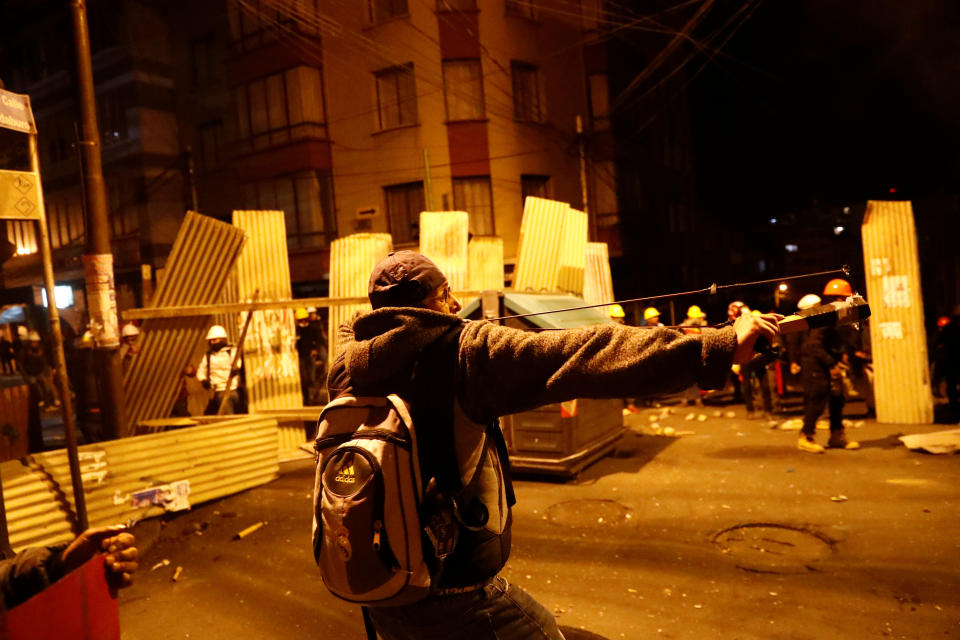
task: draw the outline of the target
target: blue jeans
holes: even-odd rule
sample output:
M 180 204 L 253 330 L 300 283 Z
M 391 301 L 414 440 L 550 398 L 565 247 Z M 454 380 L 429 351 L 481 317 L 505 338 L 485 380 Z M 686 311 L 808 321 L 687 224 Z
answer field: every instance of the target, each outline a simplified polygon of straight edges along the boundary
M 564 640 L 554 616 L 518 586 L 509 584 L 504 578 L 497 576 L 483 588 L 457 595 L 432 596 L 414 604 L 398 607 L 377 607 L 368 609 L 375 627 L 382 640 L 514 640 Z

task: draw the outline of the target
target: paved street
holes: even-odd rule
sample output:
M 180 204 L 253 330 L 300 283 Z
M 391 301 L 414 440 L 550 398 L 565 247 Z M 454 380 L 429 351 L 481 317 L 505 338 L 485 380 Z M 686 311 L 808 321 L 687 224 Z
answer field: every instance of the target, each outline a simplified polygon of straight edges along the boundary
M 682 409 L 657 421 L 684 434 L 678 437 L 644 436 L 652 409 L 630 418 L 634 428 L 616 452 L 568 483 L 518 480 L 513 554 L 505 573 L 555 612 L 563 625 L 588 629 L 607 638 L 792 638 L 960 638 L 960 458 L 909 452 L 894 436 L 944 428 L 867 423 L 849 433 L 864 444 L 860 452 L 830 451 L 817 457 L 795 450 L 796 434 L 744 419 L 741 405 L 736 418 L 714 417 L 714 407 L 695 411 L 709 416 L 705 422 L 684 419 L 690 411 Z M 140 523 L 137 531 L 146 550 L 136 584 L 121 595 L 121 622 L 128 640 L 260 638 L 362 638 L 358 610 L 329 596 L 311 558 L 309 539 L 312 460 L 283 464 L 280 478 L 269 485 L 171 517 L 162 529 L 157 521 Z M 230 540 L 236 532 L 262 520 L 268 524 L 241 540 Z M 178 581 L 171 580 L 177 566 L 184 567 Z M 166 558 L 171 564 L 150 570 Z

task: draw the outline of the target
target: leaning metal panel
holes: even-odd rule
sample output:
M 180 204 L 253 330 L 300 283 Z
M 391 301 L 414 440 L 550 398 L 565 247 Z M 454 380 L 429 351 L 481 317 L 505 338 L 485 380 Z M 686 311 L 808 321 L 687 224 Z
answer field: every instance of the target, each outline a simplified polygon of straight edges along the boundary
M 169 416 L 182 380 L 183 370 L 209 325 L 210 319 L 207 315 L 146 320 L 141 327 L 141 350 L 124 376 L 124 385 L 127 402 L 127 433 L 131 433 L 142 420 Z M 151 307 L 213 304 L 217 302 L 246 239 L 246 232 L 232 225 L 188 211 L 166 263 L 165 276 L 155 292 Z

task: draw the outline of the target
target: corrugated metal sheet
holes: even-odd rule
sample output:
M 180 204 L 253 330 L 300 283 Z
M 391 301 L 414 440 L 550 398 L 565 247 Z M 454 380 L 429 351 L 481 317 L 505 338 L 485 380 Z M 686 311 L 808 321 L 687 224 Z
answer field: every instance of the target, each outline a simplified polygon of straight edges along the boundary
M 557 277 L 557 287 L 560 291 L 580 296 L 584 289 L 584 277 L 586 265 L 586 249 L 588 238 L 588 216 L 584 212 L 568 208 L 564 218 L 562 233 L 554 235 L 559 242 Z
M 451 289 L 455 291 L 465 290 L 468 286 L 468 245 L 469 217 L 467 212 L 456 211 L 442 212 L 420 212 L 420 252 L 432 260 L 447 277 Z
M 470 239 L 468 251 L 469 255 L 469 279 L 468 288 L 473 291 L 500 290 L 504 289 L 504 251 L 502 238 L 491 236 L 476 236 Z
M 390 234 L 376 233 L 359 233 L 334 240 L 331 244 L 329 296 L 334 297 L 350 297 L 367 295 L 367 286 L 373 267 L 392 250 L 392 238 Z M 351 317 L 355 312 L 370 309 L 369 303 L 362 305 L 339 305 L 330 307 L 328 331 L 329 341 L 329 359 L 331 363 L 338 356 L 337 335 L 340 324 Z
M 233 226 L 193 212 L 188 211 L 166 263 L 166 273 L 153 298 L 152 307 L 212 304 L 220 298 L 224 285 L 246 239 L 246 232 Z M 210 317 L 193 317 L 151 319 L 143 322 L 141 339 L 142 349 L 123 378 L 127 403 L 128 433 L 142 420 L 168 416 L 181 383 L 182 372 L 210 323 Z
M 570 208 L 567 203 L 529 196 L 525 199 L 524 210 L 518 244 L 518 255 L 513 278 L 513 290 L 520 292 L 524 291 L 537 292 L 554 292 L 556 288 L 560 249 L 558 230 L 563 229 L 566 216 Z
M 294 309 L 273 309 L 255 312 L 246 336 L 244 347 L 244 365 L 250 413 L 265 409 L 295 408 L 303 406 L 296 341 Z M 238 301 L 251 301 L 255 291 L 259 289 L 259 301 L 289 300 L 292 294 L 284 215 L 284 211 L 233 211 L 233 224 L 249 233 L 249 238 L 238 259 L 236 267 Z
M 932 391 L 929 378 L 925 327 L 916 235 L 911 202 L 869 201 L 862 228 L 862 236 L 868 297 L 872 313 L 870 325 L 875 378 L 874 382 L 877 418 L 882 422 L 910 424 L 927 424 L 933 421 Z
M 615 300 L 612 282 L 612 277 L 609 260 L 608 247 L 606 243 L 586 243 L 586 266 L 584 282 L 583 298 L 587 304 L 597 304 L 613 302 Z
M 81 446 L 79 452 L 90 526 L 100 526 L 160 515 L 164 512 L 161 506 L 138 508 L 131 505 L 130 494 L 156 486 L 182 480 L 190 481 L 190 503 L 195 504 L 218 498 L 269 482 L 278 475 L 278 449 L 277 420 L 261 416 L 229 419 L 193 427 Z M 27 466 L 18 460 L 0 464 L 11 544 L 15 549 L 63 542 L 71 538 L 70 518 L 73 496 L 66 450 L 57 450 L 29 457 Z

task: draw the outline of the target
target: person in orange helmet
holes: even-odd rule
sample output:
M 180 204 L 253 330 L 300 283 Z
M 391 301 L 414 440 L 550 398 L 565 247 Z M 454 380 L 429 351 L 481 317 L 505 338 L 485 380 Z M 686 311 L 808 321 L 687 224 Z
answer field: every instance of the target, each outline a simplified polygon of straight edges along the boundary
M 801 349 L 801 369 L 804 391 L 804 412 L 803 425 L 798 441 L 798 449 L 810 453 L 823 453 L 826 449 L 815 441 L 816 422 L 826 407 L 829 411 L 830 429 L 829 448 L 845 449 L 850 450 L 859 448 L 859 443 L 847 439 L 842 421 L 845 402 L 843 375 L 849 359 L 847 352 L 848 342 L 835 327 L 821 327 L 810 331 L 805 335 Z M 831 302 L 837 299 L 844 299 L 853 294 L 849 283 L 841 279 L 833 279 L 827 283 L 823 293 L 824 302 Z

